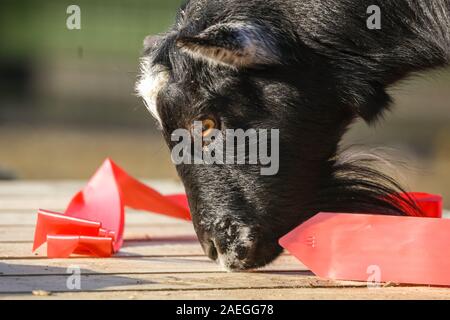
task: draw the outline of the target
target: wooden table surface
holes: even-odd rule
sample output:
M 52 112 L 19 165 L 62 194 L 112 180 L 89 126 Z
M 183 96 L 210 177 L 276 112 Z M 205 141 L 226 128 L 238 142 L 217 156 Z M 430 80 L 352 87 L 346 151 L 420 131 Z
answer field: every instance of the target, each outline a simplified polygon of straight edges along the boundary
M 450 288 L 386 285 L 379 288 L 367 288 L 366 283 L 329 281 L 317 278 L 295 259 L 286 254 L 269 266 L 257 271 L 238 273 L 228 273 L 204 256 L 191 224 L 148 213 L 127 211 L 124 248 L 115 256 L 107 259 L 77 258 L 51 260 L 45 257 L 45 246 L 36 253 L 31 252 L 37 208 L 62 211 L 75 192 L 81 188 L 85 182 L 65 181 L 61 182 L 0 182 L 0 299 L 446 299 L 450 298 Z M 172 182 L 152 181 L 151 185 L 164 193 L 178 192 L 182 190 L 181 186 Z M 81 271 L 80 290 L 69 285 L 74 267 Z

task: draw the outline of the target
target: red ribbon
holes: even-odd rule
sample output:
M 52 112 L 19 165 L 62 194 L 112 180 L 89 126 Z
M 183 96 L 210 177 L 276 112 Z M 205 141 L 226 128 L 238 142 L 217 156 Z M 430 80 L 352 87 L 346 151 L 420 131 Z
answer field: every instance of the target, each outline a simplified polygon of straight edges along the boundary
M 426 217 L 397 217 L 378 215 L 368 215 L 329 213 L 320 213 L 280 239 L 280 245 L 289 251 L 318 276 L 333 279 L 365 281 L 371 279 L 382 282 L 411 283 L 415 284 L 450 285 L 450 259 L 446 255 L 450 234 L 450 220 L 442 220 L 442 197 L 423 193 L 409 193 L 401 196 L 414 201 L 424 213 Z M 47 255 L 51 258 L 65 258 L 74 253 L 107 258 L 122 247 L 125 218 L 124 207 L 153 212 L 185 220 L 191 220 L 186 195 L 182 194 L 166 196 L 161 194 L 130 176 L 108 158 L 83 189 L 75 195 L 64 214 L 39 209 L 34 241 L 33 252 L 47 241 Z M 373 278 L 371 272 L 378 272 Z
M 450 258 L 447 253 L 450 242 L 450 220 L 440 218 L 442 214 L 442 197 L 420 193 L 413 193 L 409 195 L 425 213 L 427 217 L 404 217 L 356 214 L 320 213 L 304 223 L 281 239 L 279 244 L 297 258 L 315 274 L 321 278 L 359 281 L 438 285 L 450 285 Z
M 420 210 L 421 210 L 425 217 L 434 218 L 442 218 L 443 206 L 443 198 L 439 195 L 435 195 L 426 193 L 417 192 L 413 192 L 400 195 L 407 200 L 409 199 L 413 201 Z M 404 207 L 404 211 L 410 216 L 417 216 L 417 212 L 412 212 L 410 207 Z
M 39 209 L 34 241 L 33 252 L 47 241 L 47 256 L 54 258 L 67 258 L 70 254 L 83 252 L 95 256 L 109 256 L 120 249 L 123 243 L 123 236 L 125 220 L 124 206 L 139 210 L 148 211 L 190 221 L 190 215 L 186 196 L 182 194 L 166 196 L 161 194 L 130 176 L 111 160 L 107 159 L 90 180 L 83 190 L 74 196 L 64 214 L 47 211 Z M 109 246 L 109 250 L 105 249 Z

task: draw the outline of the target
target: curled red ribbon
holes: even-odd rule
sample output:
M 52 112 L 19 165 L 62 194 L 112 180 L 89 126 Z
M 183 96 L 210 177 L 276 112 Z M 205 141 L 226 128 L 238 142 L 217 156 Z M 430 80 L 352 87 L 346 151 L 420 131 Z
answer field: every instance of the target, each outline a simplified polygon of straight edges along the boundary
M 109 256 L 120 249 L 123 243 L 123 236 L 125 220 L 125 207 L 157 213 L 185 220 L 191 220 L 186 196 L 182 194 L 165 196 L 145 185 L 129 175 L 111 160 L 107 159 L 81 191 L 74 196 L 64 214 L 39 209 L 33 247 L 33 251 L 37 249 L 47 241 L 47 253 L 50 258 L 64 258 L 73 253 L 84 253 L 95 256 Z M 106 249 L 109 242 L 109 255 Z
M 401 195 L 409 200 L 413 200 L 424 213 L 424 217 L 397 217 L 378 215 L 366 215 L 334 213 L 320 213 L 280 239 L 280 245 L 289 251 L 318 276 L 333 279 L 366 281 L 370 276 L 369 272 L 379 270 L 377 281 L 386 282 L 440 285 L 450 285 L 450 258 L 445 254 L 450 240 L 450 220 L 442 219 L 442 200 L 440 196 L 423 193 L 409 193 Z M 74 196 L 64 214 L 39 209 L 33 248 L 34 251 L 47 241 L 47 255 L 51 258 L 67 258 L 73 253 L 99 257 L 109 257 L 122 247 L 125 218 L 124 211 L 125 207 L 157 213 L 185 220 L 191 220 L 186 195 L 182 194 L 165 196 L 145 185 L 129 175 L 108 158 L 81 191 Z
M 320 213 L 304 223 L 280 239 L 279 244 L 296 257 L 314 273 L 321 278 L 359 281 L 438 285 L 450 285 L 450 274 L 447 270 L 450 266 L 450 258 L 445 253 L 450 242 L 450 220 L 442 219 L 442 196 L 423 193 L 409 193 L 401 196 L 414 201 L 418 208 L 424 213 L 423 217 L 403 217 L 376 215 L 331 213 Z

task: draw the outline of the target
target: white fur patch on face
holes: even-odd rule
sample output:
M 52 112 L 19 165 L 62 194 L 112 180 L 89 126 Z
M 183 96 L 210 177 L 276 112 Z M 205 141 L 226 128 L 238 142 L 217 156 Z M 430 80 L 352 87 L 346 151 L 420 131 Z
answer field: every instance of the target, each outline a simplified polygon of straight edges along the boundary
M 142 59 L 141 66 L 141 75 L 139 80 L 136 85 L 136 91 L 139 96 L 143 98 L 146 106 L 149 111 L 156 120 L 161 124 L 161 119 L 158 113 L 157 108 L 157 98 L 158 94 L 167 84 L 169 80 L 169 73 L 162 66 L 156 65 L 152 65 L 149 57 L 147 57 Z
M 229 252 L 222 254 L 218 254 L 218 260 L 219 264 L 223 270 L 229 272 L 233 272 L 233 268 L 232 270 L 229 266 L 231 265 L 235 265 L 235 264 L 237 257 L 237 253 L 234 251 L 229 251 Z
M 253 240 L 252 240 L 250 235 L 251 231 L 249 227 L 241 226 L 238 234 L 231 245 L 227 248 L 226 252 L 222 253 L 218 252 L 218 261 L 222 268 L 227 271 L 231 272 L 232 270 L 229 266 L 240 267 L 244 267 L 245 263 L 245 260 L 241 261 L 238 261 L 238 255 L 237 250 L 242 247 L 247 248 L 251 248 L 253 244 Z M 227 234 L 231 234 L 231 227 L 227 232 Z M 217 249 L 217 244 L 215 240 L 213 241 Z

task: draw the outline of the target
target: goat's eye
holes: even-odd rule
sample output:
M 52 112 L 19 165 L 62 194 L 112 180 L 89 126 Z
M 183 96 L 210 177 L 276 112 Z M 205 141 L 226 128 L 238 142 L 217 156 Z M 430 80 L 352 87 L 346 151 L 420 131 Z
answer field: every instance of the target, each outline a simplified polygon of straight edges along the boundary
M 216 122 L 212 119 L 206 119 L 202 120 L 202 136 L 204 137 L 208 137 L 212 134 L 214 129 L 216 129 Z

